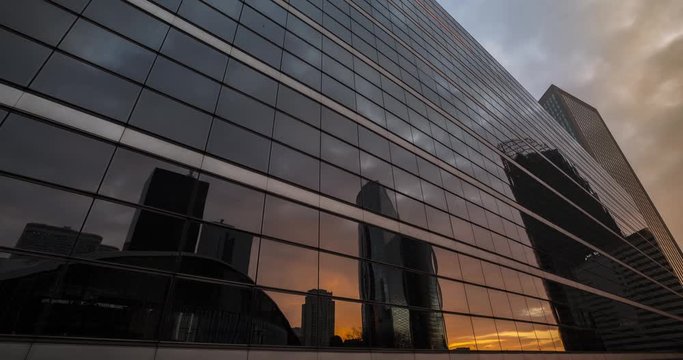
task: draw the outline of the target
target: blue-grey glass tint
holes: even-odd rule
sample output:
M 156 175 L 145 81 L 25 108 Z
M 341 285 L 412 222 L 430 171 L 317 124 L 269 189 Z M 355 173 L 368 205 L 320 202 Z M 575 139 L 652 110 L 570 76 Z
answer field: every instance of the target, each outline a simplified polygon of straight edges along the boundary
M 38 71 L 50 53 L 49 49 L 37 43 L 3 29 L 0 29 L 0 41 L 3 45 L 3 50 L 0 54 L 0 78 L 24 86 L 26 86 Z

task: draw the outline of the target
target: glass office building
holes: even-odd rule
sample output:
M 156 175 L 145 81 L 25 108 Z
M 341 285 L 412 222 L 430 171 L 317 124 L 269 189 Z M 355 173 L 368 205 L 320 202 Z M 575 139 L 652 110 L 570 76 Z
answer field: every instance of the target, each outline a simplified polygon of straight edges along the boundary
M 0 2 L 0 353 L 3 359 L 254 359 L 417 359 L 680 358 L 683 351 L 683 288 L 659 242 L 659 232 L 632 193 L 612 175 L 433 0 L 24 0 Z

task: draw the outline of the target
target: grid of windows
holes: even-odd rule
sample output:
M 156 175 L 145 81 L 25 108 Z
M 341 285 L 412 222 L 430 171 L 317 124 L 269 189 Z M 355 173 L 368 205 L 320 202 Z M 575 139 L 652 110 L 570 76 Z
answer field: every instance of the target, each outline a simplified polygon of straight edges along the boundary
M 336 347 L 551 351 L 620 349 L 611 339 L 636 336 L 610 319 L 643 312 L 672 328 L 678 315 L 656 311 L 670 308 L 623 290 L 624 275 L 681 298 L 682 290 L 657 282 L 629 264 L 634 255 L 620 229 L 641 226 L 642 218 L 614 182 L 596 183 L 602 174 L 564 141 L 538 141 L 518 136 L 537 124 L 500 120 L 517 95 L 497 93 L 508 80 L 479 53 L 476 64 L 453 41 L 454 25 L 433 26 L 432 18 L 447 22 L 433 3 L 342 1 L 87 0 L 83 1 L 34 0 L 0 6 L 0 78 L 7 89 L 19 89 L 55 106 L 66 106 L 124 129 L 115 142 L 96 131 L 55 124 L 60 114 L 30 114 L 6 101 L 0 112 L 0 192 L 3 198 L 2 249 L 8 276 L 3 282 L 3 333 L 207 343 Z M 279 195 L 219 176 L 201 162 L 195 166 L 161 155 L 169 147 L 211 158 L 295 188 L 303 194 L 315 194 L 400 226 L 392 230 Z M 543 166 L 532 166 L 524 152 L 509 152 L 512 140 L 560 146 L 569 155 L 558 163 L 545 150 L 531 146 Z M 555 203 L 576 221 L 569 224 L 522 197 L 529 188 L 538 187 L 539 198 L 546 206 Z M 594 316 L 583 297 L 628 310 L 597 314 L 610 320 L 596 324 L 582 317 Z M 556 275 L 606 292 L 606 298 L 549 279 Z M 158 144 L 137 152 L 133 137 Z M 542 278 L 515 269 L 511 264 L 549 275 Z M 503 266 L 482 259 L 494 254 L 507 262 Z M 644 332 L 642 349 L 649 347 L 653 332 Z M 418 238 L 405 229 L 415 229 L 430 238 Z M 448 240 L 449 246 L 436 246 L 432 238 Z M 677 338 L 664 345 L 675 349 Z M 474 253 L 452 250 L 462 246 Z

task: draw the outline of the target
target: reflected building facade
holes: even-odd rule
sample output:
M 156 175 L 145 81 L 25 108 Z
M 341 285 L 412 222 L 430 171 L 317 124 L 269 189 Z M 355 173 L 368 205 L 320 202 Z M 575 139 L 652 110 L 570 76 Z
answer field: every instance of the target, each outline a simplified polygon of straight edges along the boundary
M 629 183 L 621 182 L 591 144 L 604 141 L 581 138 L 586 129 L 554 120 L 481 46 L 434 1 L 306 0 L 295 1 L 137 0 L 30 0 L 0 3 L 0 353 L 4 359 L 91 358 L 174 360 L 180 358 L 392 358 L 420 354 L 424 359 L 450 357 L 500 358 L 512 352 L 529 359 L 606 358 L 683 357 L 683 294 L 662 228 Z

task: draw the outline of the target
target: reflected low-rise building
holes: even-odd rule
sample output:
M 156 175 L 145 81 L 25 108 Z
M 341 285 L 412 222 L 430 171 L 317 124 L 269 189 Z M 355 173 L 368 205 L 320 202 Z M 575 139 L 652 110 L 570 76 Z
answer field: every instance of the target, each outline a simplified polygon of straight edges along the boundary
M 0 3 L 0 352 L 2 359 L 92 358 L 169 360 L 190 358 L 383 359 L 419 356 L 426 359 L 515 356 L 529 358 L 680 358 L 683 353 L 683 293 L 668 248 L 660 247 L 662 228 L 631 193 L 576 136 L 579 130 L 557 123 L 481 46 L 434 1 L 284 0 L 30 0 Z

